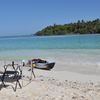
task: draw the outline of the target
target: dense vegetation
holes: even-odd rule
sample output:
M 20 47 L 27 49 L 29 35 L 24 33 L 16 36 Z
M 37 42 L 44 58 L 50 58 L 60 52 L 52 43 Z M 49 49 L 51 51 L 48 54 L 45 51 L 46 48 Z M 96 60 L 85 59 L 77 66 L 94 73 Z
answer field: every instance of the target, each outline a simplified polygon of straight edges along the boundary
M 100 35 L 100 19 L 97 19 L 92 21 L 88 21 L 80 20 L 82 21 L 79 20 L 75 23 L 71 23 L 62 25 L 58 25 L 54 24 L 53 26 L 48 26 L 42 30 L 35 33 L 35 35 L 40 35 L 38 36 L 47 35 L 59 35 L 74 34 L 94 34 L 99 33 Z

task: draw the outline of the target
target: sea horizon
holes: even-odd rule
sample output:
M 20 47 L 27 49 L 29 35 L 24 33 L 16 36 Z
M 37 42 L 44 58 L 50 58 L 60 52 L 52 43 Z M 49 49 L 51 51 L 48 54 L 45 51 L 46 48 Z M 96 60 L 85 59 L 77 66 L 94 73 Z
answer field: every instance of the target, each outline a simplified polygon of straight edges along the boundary
M 27 34 L 18 35 L 20 34 L 16 35 L 0 35 L 0 38 L 13 37 L 11 38 L 16 37 L 25 37 L 29 36 L 42 37 L 53 37 L 66 36 L 79 36 L 92 35 L 100 35 L 100 33 L 96 33 L 90 34 L 92 33 L 80 34 L 75 34 L 75 33 L 63 35 L 46 35 L 38 36 L 34 34 L 36 33 L 32 34 L 29 34 L 25 35 Z

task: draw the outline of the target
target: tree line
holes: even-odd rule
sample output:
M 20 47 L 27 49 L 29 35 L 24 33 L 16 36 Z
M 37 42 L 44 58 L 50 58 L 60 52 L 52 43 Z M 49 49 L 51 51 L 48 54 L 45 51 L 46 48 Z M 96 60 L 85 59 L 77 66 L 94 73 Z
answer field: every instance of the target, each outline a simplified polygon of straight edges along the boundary
M 75 34 L 98 34 L 96 33 L 100 34 L 100 19 L 95 19 L 97 20 L 90 21 L 78 20 L 77 22 L 73 23 L 66 24 L 62 25 L 57 25 L 55 24 L 51 26 L 47 26 L 47 27 L 35 33 L 35 35 L 40 36 L 44 35 L 42 36 L 47 35 L 60 35 Z

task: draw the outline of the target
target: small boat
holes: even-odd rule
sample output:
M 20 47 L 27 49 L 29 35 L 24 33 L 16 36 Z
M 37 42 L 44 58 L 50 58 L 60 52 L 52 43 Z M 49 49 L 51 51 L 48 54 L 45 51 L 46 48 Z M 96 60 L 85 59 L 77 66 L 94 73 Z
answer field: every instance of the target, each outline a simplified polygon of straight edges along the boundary
M 32 59 L 32 67 L 39 69 L 46 70 L 50 70 L 54 67 L 55 63 L 56 62 L 49 62 L 45 60 L 39 59 Z

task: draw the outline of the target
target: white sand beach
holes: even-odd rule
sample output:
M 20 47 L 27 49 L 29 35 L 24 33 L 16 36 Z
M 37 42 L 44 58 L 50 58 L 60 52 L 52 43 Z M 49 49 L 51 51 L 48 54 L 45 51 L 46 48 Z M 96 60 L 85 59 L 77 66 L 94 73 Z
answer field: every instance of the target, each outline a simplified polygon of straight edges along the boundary
M 76 72 L 72 72 L 65 70 L 60 70 L 60 66 L 59 63 L 55 65 L 55 68 L 50 71 L 35 69 L 34 70 L 36 77 L 36 78 L 33 77 L 31 81 L 29 80 L 31 73 L 31 71 L 27 71 L 29 70 L 27 68 L 23 68 L 23 76 L 24 76 L 22 80 L 20 80 L 21 85 L 22 83 L 22 88 L 21 90 L 18 86 L 16 91 L 15 93 L 12 87 L 13 86 L 16 84 L 12 83 L 5 88 L 1 86 L 0 87 L 0 100 L 100 100 L 100 76 L 95 74 L 87 73 L 89 74 L 84 74 L 80 72 L 81 73 Z M 91 68 L 89 72 L 95 72 L 95 70 Z M 78 67 L 74 67 L 75 69 L 76 70 L 80 70 L 78 69 L 79 65 Z M 56 71 L 56 67 L 59 69 L 58 71 L 57 69 Z M 10 83 L 7 83 L 5 84 L 9 84 Z M 62 66 L 63 68 L 65 67 L 63 66 Z M 73 67 L 72 68 L 74 71 Z M 86 71 L 86 68 L 85 69 Z M 88 68 L 87 69 L 88 71 Z

